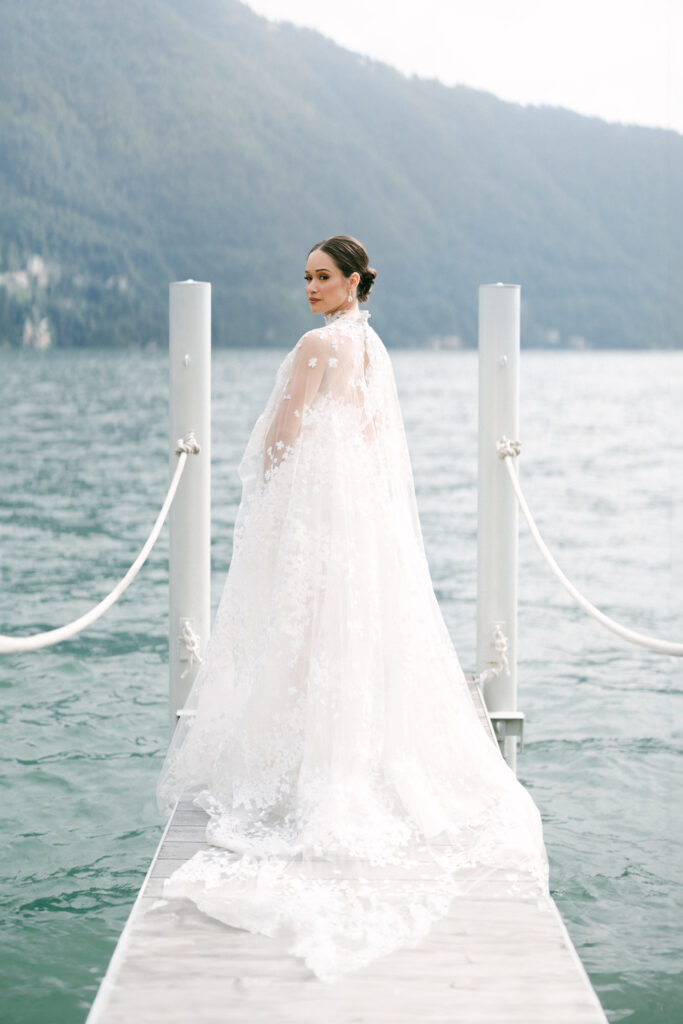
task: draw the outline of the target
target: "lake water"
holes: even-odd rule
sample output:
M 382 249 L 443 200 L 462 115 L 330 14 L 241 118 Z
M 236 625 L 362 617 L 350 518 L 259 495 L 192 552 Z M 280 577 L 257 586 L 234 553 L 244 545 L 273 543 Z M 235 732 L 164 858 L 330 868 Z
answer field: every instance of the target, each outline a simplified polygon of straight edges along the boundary
M 0 659 L 2 706 L 2 920 L 0 957 L 1 1019 L 16 1024 L 70 1024 L 84 1020 L 162 831 L 153 792 L 167 742 L 167 526 L 146 567 L 118 604 L 88 631 L 58 647 Z M 542 812 L 554 897 L 610 1019 L 637 1024 L 672 1024 L 683 1019 L 683 939 L 680 870 L 683 841 L 683 662 L 627 645 L 576 608 L 546 569 L 522 520 L 520 526 L 519 703 L 526 716 L 525 746 L 517 770 Z M 90 352 L 0 352 L 0 424 L 3 440 L 0 500 L 0 631 L 21 633 L 50 628 L 75 618 L 104 596 L 132 562 L 153 523 L 167 486 L 168 367 L 165 352 Z M 542 531 L 564 570 L 599 608 L 634 628 L 683 642 L 683 353 L 527 352 L 522 355 L 521 480 Z M 402 351 L 392 353 L 413 464 L 424 537 L 437 596 L 465 671 L 474 671 L 475 630 L 477 361 L 475 352 Z M 213 353 L 213 606 L 215 610 L 230 559 L 233 522 L 240 495 L 237 464 L 285 349 Z

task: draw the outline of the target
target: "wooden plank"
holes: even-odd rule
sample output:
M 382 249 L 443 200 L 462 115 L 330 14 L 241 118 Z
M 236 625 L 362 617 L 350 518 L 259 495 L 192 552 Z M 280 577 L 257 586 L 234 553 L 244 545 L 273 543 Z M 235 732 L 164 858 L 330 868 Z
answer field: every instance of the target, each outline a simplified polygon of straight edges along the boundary
M 552 899 L 511 899 L 503 895 L 503 882 L 491 877 L 466 898 L 455 901 L 448 916 L 435 924 L 426 939 L 415 948 L 399 950 L 331 984 L 321 982 L 299 959 L 287 953 L 283 942 L 227 926 L 200 912 L 190 900 L 161 900 L 163 879 L 201 848 L 205 848 L 206 812 L 183 799 L 171 816 L 85 1024 L 126 1024 L 135 1019 L 149 1024 L 185 1024 L 189 1019 L 214 1024 L 416 1024 L 454 1024 L 549 1024 L 606 1024 L 606 1018 Z M 481 722 L 496 742 L 478 687 L 468 680 Z

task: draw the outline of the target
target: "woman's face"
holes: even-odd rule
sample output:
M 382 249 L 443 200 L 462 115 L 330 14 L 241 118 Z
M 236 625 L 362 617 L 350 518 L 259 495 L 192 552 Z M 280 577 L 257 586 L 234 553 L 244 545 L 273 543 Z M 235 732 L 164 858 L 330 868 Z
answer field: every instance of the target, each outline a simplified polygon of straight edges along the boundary
M 327 314 L 336 312 L 341 309 L 357 309 L 356 289 L 360 276 L 355 272 L 347 279 L 331 256 L 321 250 L 314 250 L 308 257 L 305 273 L 306 287 L 306 295 L 314 313 Z M 353 302 L 347 301 L 350 293 L 353 297 Z

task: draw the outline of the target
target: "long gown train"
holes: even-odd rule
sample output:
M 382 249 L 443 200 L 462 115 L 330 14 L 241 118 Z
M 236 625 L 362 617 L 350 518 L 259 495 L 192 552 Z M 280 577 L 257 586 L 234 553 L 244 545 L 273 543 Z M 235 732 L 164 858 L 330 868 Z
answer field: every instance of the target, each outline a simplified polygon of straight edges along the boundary
M 230 925 L 288 939 L 288 945 L 322 980 L 330 981 L 400 947 L 417 944 L 456 897 L 495 880 L 498 893 L 540 895 L 548 889 L 548 867 L 539 812 L 482 727 L 434 593 L 420 528 L 410 460 L 390 356 L 362 310 L 327 316 L 325 326 L 305 334 L 283 360 L 265 408 L 253 429 L 239 468 L 243 492 L 235 523 L 232 559 L 208 646 L 162 768 L 157 789 L 158 806 L 168 812 L 183 794 L 210 813 L 206 836 L 211 849 L 197 852 L 164 882 L 164 898 L 188 898 L 206 913 Z

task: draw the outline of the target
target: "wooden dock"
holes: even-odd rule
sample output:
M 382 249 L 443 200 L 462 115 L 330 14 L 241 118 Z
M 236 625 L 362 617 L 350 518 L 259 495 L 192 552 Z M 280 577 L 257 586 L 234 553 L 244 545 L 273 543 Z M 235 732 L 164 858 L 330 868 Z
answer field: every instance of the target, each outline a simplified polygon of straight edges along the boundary
M 606 1024 L 606 1017 L 551 897 L 540 900 L 499 898 L 493 881 L 474 897 L 459 900 L 417 948 L 399 950 L 334 983 L 324 983 L 276 940 L 227 926 L 200 912 L 190 900 L 161 901 L 163 880 L 198 850 L 209 846 L 204 842 L 206 813 L 189 801 L 179 803 L 170 819 L 85 1024 L 187 1024 L 188 1020 L 211 1024 L 407 1024 Z M 485 727 L 496 742 L 479 692 L 473 685 L 473 694 Z

